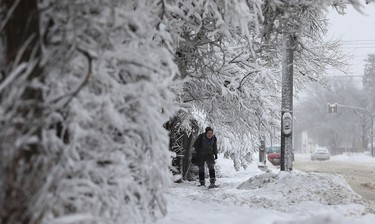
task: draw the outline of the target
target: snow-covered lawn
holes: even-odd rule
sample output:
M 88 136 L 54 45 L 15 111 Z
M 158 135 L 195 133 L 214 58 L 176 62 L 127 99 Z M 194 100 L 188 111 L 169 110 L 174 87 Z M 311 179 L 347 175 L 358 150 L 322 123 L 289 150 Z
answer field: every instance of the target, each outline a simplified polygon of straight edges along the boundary
M 301 224 L 375 224 L 374 210 L 353 191 L 341 175 L 316 173 L 312 172 L 306 173 L 297 170 L 289 173 L 280 171 L 275 167 L 269 167 L 271 171 L 263 172 L 258 169 L 256 162 L 247 169 L 236 172 L 233 168 L 232 162 L 223 158 L 219 158 L 218 163 L 220 167 L 221 177 L 216 181 L 221 187 L 210 190 L 197 186 L 197 182 L 186 182 L 173 185 L 166 194 L 168 202 L 168 212 L 167 216 L 158 220 L 155 224 L 249 224 Z M 364 156 L 351 157 L 347 156 L 331 157 L 335 160 L 348 161 L 357 160 L 375 164 L 375 159 Z

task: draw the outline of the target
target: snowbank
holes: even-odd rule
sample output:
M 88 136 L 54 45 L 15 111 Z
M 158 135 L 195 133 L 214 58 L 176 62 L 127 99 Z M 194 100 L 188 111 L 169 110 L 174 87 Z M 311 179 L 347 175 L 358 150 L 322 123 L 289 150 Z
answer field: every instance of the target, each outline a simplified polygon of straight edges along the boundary
M 360 196 L 353 191 L 342 176 L 322 173 L 306 173 L 297 171 L 289 172 L 280 172 L 275 168 L 265 173 L 260 171 L 255 165 L 251 165 L 247 170 L 242 170 L 237 173 L 233 171 L 232 166 L 227 160 L 220 158 L 219 163 L 222 178 L 218 178 L 219 189 L 209 189 L 197 187 L 197 182 L 186 182 L 174 185 L 167 193 L 169 214 L 155 223 L 160 224 L 183 224 L 187 223 L 204 224 L 220 223 L 241 224 L 249 223 L 262 224 L 341 224 L 346 223 L 369 224 L 375 223 L 375 216 L 369 204 L 362 200 Z

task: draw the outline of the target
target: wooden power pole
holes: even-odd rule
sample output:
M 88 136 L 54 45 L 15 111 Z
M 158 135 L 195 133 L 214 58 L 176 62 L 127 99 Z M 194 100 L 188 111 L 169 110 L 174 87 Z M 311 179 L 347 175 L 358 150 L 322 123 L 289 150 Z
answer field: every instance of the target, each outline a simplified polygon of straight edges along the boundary
M 293 68 L 294 46 L 295 46 L 294 37 L 292 34 L 285 34 L 285 47 L 282 64 L 282 96 L 281 119 L 281 163 L 280 167 L 281 171 L 292 171 L 293 167 Z

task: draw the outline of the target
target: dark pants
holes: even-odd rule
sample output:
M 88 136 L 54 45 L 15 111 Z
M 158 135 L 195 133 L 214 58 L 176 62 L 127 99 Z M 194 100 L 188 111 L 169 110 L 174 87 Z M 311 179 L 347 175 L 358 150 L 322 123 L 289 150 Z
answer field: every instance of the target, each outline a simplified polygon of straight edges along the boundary
M 215 183 L 216 178 L 215 177 L 215 168 L 214 170 L 215 161 L 214 156 L 211 154 L 207 154 L 209 155 L 203 155 L 199 156 L 198 166 L 199 168 L 199 180 L 201 184 L 205 182 L 205 173 L 204 164 L 206 161 L 209 171 L 210 181 L 211 183 Z

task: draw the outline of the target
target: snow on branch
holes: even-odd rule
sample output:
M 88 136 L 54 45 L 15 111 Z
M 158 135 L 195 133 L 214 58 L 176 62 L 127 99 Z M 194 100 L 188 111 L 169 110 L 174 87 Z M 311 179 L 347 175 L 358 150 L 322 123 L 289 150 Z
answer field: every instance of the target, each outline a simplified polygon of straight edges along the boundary
M 68 93 L 51 100 L 49 103 L 55 104 L 54 107 L 55 108 L 62 108 L 66 106 L 73 98 L 77 96 L 77 95 L 84 86 L 88 81 L 92 73 L 92 61 L 94 57 L 88 51 L 78 47 L 76 47 L 76 50 L 86 57 L 88 65 L 88 69 L 86 74 L 80 83 L 81 84 L 78 84 L 76 88 L 75 88 L 70 92 Z

